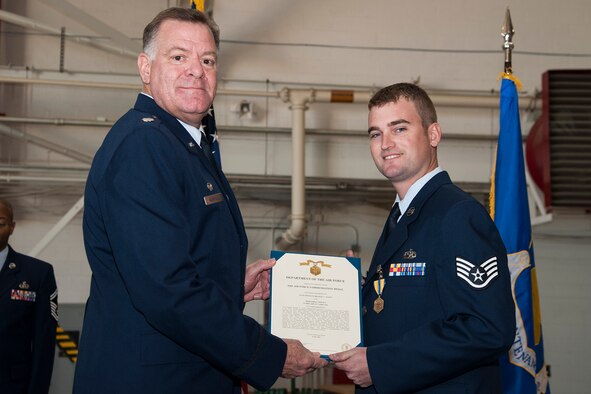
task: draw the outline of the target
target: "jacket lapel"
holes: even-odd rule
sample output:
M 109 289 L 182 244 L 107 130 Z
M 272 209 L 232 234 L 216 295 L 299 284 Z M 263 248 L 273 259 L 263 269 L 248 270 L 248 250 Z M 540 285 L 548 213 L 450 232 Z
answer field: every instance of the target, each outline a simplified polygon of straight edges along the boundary
M 139 94 L 134 109 L 139 111 L 149 113 L 154 115 L 165 124 L 172 134 L 176 136 L 183 145 L 192 153 L 198 156 L 202 164 L 215 178 L 219 180 L 218 174 L 212 164 L 203 151 L 195 142 L 191 136 L 178 120 L 167 112 L 158 106 L 153 99 L 143 94 Z
M 20 271 L 20 262 L 16 262 L 16 252 L 9 246 L 9 250 L 6 261 L 0 273 L 0 294 L 3 294 L 12 288 L 12 289 L 16 288 L 18 280 L 18 274 Z M 15 268 L 11 268 L 12 265 Z
M 218 172 L 200 147 L 196 144 L 191 136 L 178 120 L 163 109 L 159 107 L 153 99 L 146 95 L 140 93 L 135 104 L 134 109 L 154 115 L 166 125 L 166 126 L 192 154 L 196 154 L 199 158 L 203 166 L 219 183 L 222 190 L 224 190 L 228 200 L 228 204 L 238 232 L 246 244 L 247 240 L 240 211 L 230 185 L 221 171 Z

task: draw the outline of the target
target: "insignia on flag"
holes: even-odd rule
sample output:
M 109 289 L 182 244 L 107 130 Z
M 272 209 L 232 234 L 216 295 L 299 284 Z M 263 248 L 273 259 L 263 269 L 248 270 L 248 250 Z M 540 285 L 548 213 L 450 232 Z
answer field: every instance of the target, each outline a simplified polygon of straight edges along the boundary
M 389 276 L 425 276 L 426 270 L 426 262 L 414 262 L 412 263 L 391 263 L 389 271 Z
M 496 256 L 495 256 L 478 265 L 473 264 L 468 261 L 458 257 L 456 259 L 457 276 L 464 280 L 471 286 L 478 289 L 482 289 L 489 285 L 498 275 L 497 260 Z

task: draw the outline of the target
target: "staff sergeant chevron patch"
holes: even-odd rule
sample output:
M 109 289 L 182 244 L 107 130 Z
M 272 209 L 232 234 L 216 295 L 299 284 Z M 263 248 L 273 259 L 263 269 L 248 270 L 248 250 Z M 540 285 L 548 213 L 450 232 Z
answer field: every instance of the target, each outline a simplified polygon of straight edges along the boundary
M 478 265 L 473 264 L 461 258 L 456 257 L 457 276 L 464 280 L 471 286 L 477 289 L 482 289 L 488 286 L 498 275 L 497 258 L 493 257 Z

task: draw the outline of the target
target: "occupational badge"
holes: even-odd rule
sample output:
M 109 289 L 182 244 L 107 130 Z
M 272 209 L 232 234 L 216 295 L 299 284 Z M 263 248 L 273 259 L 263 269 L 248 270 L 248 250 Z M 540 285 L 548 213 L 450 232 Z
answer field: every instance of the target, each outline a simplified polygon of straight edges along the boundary
M 406 259 L 412 259 L 416 258 L 416 252 L 412 249 L 409 250 L 404 252 L 403 258 Z

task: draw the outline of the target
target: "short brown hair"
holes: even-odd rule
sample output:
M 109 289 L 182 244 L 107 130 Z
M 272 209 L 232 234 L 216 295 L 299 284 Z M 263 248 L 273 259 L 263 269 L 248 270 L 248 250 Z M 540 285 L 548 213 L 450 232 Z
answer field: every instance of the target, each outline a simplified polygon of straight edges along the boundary
M 433 102 L 425 91 L 417 85 L 409 83 L 398 83 L 383 88 L 376 92 L 370 100 L 368 104 L 368 109 L 370 110 L 374 107 L 380 107 L 391 102 L 395 103 L 402 98 L 414 103 L 423 125 L 425 129 L 437 121 L 437 114 Z
M 220 39 L 220 35 L 219 28 L 215 21 L 206 14 L 195 9 L 176 7 L 171 7 L 160 12 L 145 28 L 143 34 L 143 50 L 148 56 L 152 57 L 153 53 L 153 45 L 161 24 L 167 20 L 174 20 L 206 25 L 211 31 L 217 48 L 219 49 Z

